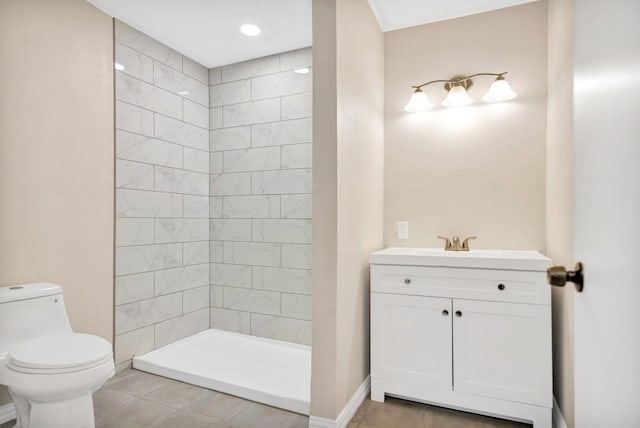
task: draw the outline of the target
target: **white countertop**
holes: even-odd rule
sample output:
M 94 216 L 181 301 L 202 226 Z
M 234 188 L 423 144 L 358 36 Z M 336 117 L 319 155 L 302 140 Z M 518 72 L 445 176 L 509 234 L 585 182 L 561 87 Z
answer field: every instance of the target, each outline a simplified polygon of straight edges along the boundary
M 545 271 L 552 263 L 551 259 L 536 251 L 510 250 L 495 250 L 473 249 L 469 251 L 446 251 L 441 248 L 413 248 L 391 247 L 369 254 L 369 264 L 426 266 L 437 267 L 447 267 L 493 269 L 521 270 L 532 271 Z

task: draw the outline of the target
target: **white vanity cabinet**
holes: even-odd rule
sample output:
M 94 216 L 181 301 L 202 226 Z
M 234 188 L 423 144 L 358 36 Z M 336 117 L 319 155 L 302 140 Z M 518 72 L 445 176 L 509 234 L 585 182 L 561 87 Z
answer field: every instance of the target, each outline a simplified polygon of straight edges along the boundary
M 549 259 L 534 251 L 499 251 L 477 250 L 455 253 L 432 249 L 390 248 L 371 254 L 371 400 L 384 401 L 384 394 L 490 415 L 534 423 L 535 428 L 551 428 L 552 390 L 551 319 L 551 292 L 544 272 L 551 263 Z

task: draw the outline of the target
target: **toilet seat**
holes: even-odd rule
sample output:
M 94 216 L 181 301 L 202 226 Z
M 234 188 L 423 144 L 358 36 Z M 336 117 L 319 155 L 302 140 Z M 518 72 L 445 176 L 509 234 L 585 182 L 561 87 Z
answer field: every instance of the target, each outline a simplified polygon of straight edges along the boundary
M 45 336 L 16 344 L 9 349 L 8 356 L 8 368 L 14 371 L 31 374 L 56 374 L 76 372 L 89 369 L 112 361 L 112 348 L 109 342 L 99 337 L 91 335 L 78 333 L 66 333 L 57 335 Z

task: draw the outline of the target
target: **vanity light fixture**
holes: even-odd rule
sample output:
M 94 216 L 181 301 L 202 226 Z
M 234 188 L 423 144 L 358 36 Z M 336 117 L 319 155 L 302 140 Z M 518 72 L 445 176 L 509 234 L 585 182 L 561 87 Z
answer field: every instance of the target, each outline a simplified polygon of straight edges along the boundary
M 498 102 L 511 100 L 517 96 L 516 92 L 512 90 L 509 84 L 504 77 L 507 72 L 501 73 L 479 73 L 466 76 L 455 76 L 447 80 L 433 80 L 420 85 L 413 85 L 414 92 L 411 97 L 404 110 L 408 112 L 417 112 L 426 111 L 432 109 L 433 105 L 423 91 L 422 88 L 431 84 L 438 83 L 444 83 L 444 88 L 448 93 L 447 97 L 443 100 L 442 105 L 446 107 L 456 107 L 465 106 L 473 103 L 473 99 L 468 95 L 467 91 L 473 86 L 473 82 L 472 78 L 482 76 L 496 76 L 495 80 L 482 100 L 486 102 Z

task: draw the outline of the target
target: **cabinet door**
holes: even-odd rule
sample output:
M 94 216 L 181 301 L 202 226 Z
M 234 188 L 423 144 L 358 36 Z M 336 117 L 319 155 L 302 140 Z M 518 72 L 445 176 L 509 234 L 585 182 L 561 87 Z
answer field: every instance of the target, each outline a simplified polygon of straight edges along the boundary
M 377 293 L 371 293 L 371 354 L 372 376 L 391 380 L 422 384 L 428 391 L 446 389 L 450 391 L 452 387 L 451 379 L 452 369 L 452 346 L 451 299 Z
M 455 391 L 550 407 L 552 403 L 551 315 L 549 306 L 463 300 L 455 299 L 453 303 L 453 335 L 454 387 Z

